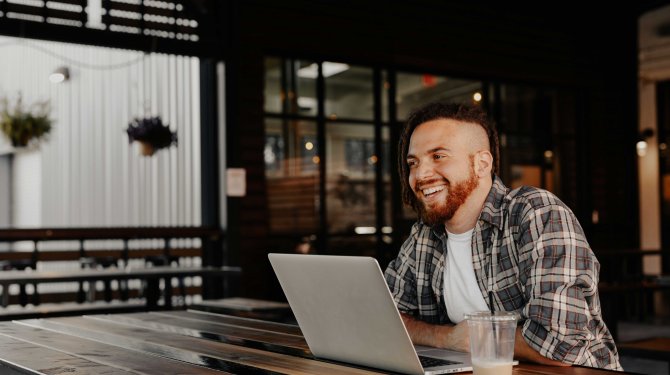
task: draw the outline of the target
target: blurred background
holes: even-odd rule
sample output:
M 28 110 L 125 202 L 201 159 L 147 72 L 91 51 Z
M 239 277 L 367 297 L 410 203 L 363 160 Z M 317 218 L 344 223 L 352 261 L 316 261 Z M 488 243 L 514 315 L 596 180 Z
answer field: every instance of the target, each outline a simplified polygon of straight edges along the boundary
M 607 8 L 583 8 L 555 1 L 534 6 L 503 3 L 486 4 L 461 1 L 367 2 L 341 1 L 286 1 L 0 0 L 0 96 L 11 110 L 20 99 L 26 111 L 39 112 L 43 103 L 53 126 L 46 138 L 19 146 L 6 137 L 0 137 L 0 228 L 171 227 L 186 226 L 216 228 L 226 236 L 191 260 L 196 263 L 240 265 L 243 275 L 226 287 L 225 294 L 282 301 L 283 297 L 266 258 L 268 251 L 375 256 L 383 267 L 394 257 L 417 216 L 401 203 L 396 163 L 399 132 L 410 110 L 437 99 L 483 106 L 497 124 L 501 142 L 501 179 L 510 187 L 532 185 L 552 191 L 575 212 L 601 265 L 601 301 L 609 321 L 638 322 L 661 328 L 669 322 L 670 223 L 670 6 L 661 1 L 642 1 Z M 158 117 L 178 138 L 177 142 L 144 157 L 137 142 L 130 143 L 126 130 L 133 119 Z M 4 252 L 32 249 L 31 244 L 0 242 Z

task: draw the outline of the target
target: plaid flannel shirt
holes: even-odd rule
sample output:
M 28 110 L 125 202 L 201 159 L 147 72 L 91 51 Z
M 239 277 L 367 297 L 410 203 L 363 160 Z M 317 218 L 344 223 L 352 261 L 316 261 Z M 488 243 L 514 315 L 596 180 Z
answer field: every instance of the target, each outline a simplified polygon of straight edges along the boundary
M 600 265 L 590 248 L 580 225 L 571 210 L 554 195 L 544 190 L 531 187 L 522 187 L 510 192 L 496 176 L 472 235 L 472 263 L 482 297 L 489 304 L 488 291 L 493 291 L 494 310 L 515 311 L 521 316 L 522 333 L 526 342 L 543 356 L 568 363 L 609 369 L 622 370 L 614 341 L 602 318 L 597 286 Z M 443 225 L 431 227 L 419 222 L 414 224 L 409 237 L 402 246 L 397 258 L 391 262 L 385 272 L 386 281 L 400 311 L 432 324 L 444 324 L 449 322 L 443 295 L 443 280 L 447 247 L 447 238 Z

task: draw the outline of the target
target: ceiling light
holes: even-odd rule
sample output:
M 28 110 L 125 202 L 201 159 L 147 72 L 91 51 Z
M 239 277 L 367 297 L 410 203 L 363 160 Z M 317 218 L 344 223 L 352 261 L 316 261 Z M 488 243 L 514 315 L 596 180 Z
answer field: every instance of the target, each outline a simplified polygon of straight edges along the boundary
M 69 70 L 66 66 L 61 66 L 51 73 L 49 77 L 50 82 L 55 83 L 61 83 L 66 81 L 69 80 L 70 75 L 69 74 Z
M 636 144 L 636 150 L 638 156 L 643 157 L 647 154 L 648 143 L 648 139 L 652 138 L 654 136 L 654 132 L 652 128 L 647 128 L 643 130 L 638 134 L 638 140 Z
M 350 66 L 348 64 L 328 62 L 322 62 L 322 70 L 324 78 L 327 78 L 345 71 L 349 69 Z M 301 68 L 300 68 L 297 73 L 299 77 L 304 78 L 316 79 L 318 75 L 318 63 L 313 63 L 309 65 Z

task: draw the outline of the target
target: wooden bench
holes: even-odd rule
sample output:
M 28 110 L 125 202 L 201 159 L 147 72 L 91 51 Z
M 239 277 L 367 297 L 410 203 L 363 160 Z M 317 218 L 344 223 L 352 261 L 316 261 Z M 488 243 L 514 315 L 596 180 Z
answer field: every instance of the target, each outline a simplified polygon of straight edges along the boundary
M 133 228 L 50 228 L 28 229 L 0 229 L 0 245 L 5 244 L 0 252 L 0 265 L 5 269 L 13 269 L 52 270 L 61 265 L 74 269 L 98 269 L 123 268 L 129 265 L 136 266 L 170 264 L 177 266 L 183 261 L 196 265 L 203 264 L 203 247 L 218 248 L 222 246 L 223 233 L 220 229 L 200 227 L 137 227 Z M 113 291 L 112 280 L 105 280 L 103 292 L 96 290 L 95 283 L 92 289 L 85 290 L 84 283 L 79 283 L 78 291 L 72 291 L 71 287 L 61 290 L 39 291 L 35 285 L 32 295 L 22 283 L 18 294 L 12 294 L 9 299 L 9 303 L 23 305 L 75 301 L 80 302 L 91 302 L 101 298 L 108 302 L 115 300 L 126 301 L 132 298 L 142 297 L 143 287 L 137 280 L 131 288 L 125 281 L 118 281 L 118 285 Z M 198 285 L 185 285 L 182 279 L 178 279 L 182 296 L 202 294 L 202 287 Z M 172 281 L 166 283 L 163 289 L 167 299 L 172 297 Z M 166 262 L 156 262 L 165 258 Z

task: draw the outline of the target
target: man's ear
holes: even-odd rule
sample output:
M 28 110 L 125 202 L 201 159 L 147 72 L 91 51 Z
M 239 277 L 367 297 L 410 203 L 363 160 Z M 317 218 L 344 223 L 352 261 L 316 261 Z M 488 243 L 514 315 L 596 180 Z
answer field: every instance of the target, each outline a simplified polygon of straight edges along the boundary
M 480 178 L 485 177 L 491 175 L 493 160 L 492 154 L 487 150 L 481 150 L 476 153 L 475 158 L 475 167 L 474 165 L 476 175 Z

